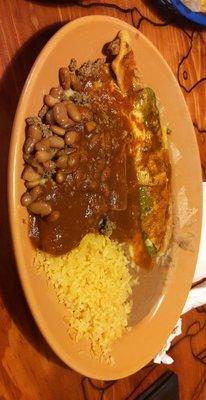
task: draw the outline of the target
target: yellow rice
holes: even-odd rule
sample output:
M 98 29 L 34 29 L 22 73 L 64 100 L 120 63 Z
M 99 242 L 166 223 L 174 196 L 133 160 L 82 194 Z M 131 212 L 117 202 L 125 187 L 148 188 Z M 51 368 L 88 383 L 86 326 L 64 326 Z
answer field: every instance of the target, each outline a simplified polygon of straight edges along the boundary
M 116 340 L 121 337 L 128 324 L 128 318 L 132 305 L 130 298 L 132 287 L 137 281 L 131 277 L 128 266 L 128 260 L 119 244 L 102 235 L 91 234 L 87 234 L 82 240 L 79 246 L 70 252 L 62 256 L 56 257 L 47 254 L 38 250 L 35 262 L 38 268 L 45 273 L 47 278 L 55 289 L 59 302 L 64 304 L 68 310 L 66 318 L 70 335 L 77 341 L 81 339 L 86 339 L 90 342 L 91 353 L 101 361 L 105 361 L 109 363 L 113 362 L 111 355 L 111 344 Z

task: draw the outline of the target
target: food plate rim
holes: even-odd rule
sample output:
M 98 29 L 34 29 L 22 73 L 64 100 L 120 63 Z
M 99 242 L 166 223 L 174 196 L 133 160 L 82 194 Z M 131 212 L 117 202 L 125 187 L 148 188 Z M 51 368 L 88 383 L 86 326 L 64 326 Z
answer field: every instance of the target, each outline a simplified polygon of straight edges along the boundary
M 20 239 L 16 240 L 15 228 L 13 218 L 15 211 L 15 191 L 16 181 L 15 177 L 16 165 L 14 161 L 16 158 L 16 149 L 15 142 L 17 138 L 15 132 L 19 122 L 22 118 L 19 112 L 24 101 L 24 97 L 27 91 L 32 78 L 44 64 L 46 54 L 49 54 L 51 49 L 60 41 L 64 33 L 67 33 L 75 27 L 75 25 L 84 24 L 100 20 L 110 21 L 117 25 L 121 25 L 122 29 L 126 28 L 130 31 L 132 31 L 141 36 L 148 46 L 150 46 L 157 53 L 161 60 L 172 75 L 175 85 L 177 85 L 182 96 L 182 100 L 186 108 L 188 115 L 191 120 L 183 94 L 182 94 L 176 79 L 169 66 L 163 57 L 153 44 L 140 32 L 135 28 L 126 22 L 114 17 L 102 15 L 91 15 L 79 18 L 67 23 L 62 27 L 53 35 L 42 49 L 32 67 L 24 85 L 19 101 L 13 125 L 10 146 L 8 165 L 8 197 L 9 215 L 12 238 L 13 245 L 18 272 L 25 296 L 35 321 L 45 339 L 53 350 L 59 357 L 62 360 L 78 372 L 89 377 L 96 379 L 110 380 L 119 379 L 131 375 L 148 363 L 151 359 L 151 355 L 149 355 L 143 359 L 139 363 L 137 368 L 136 361 L 132 363 L 130 368 L 117 374 L 116 373 L 105 376 L 99 374 L 97 370 L 95 374 L 88 374 L 87 370 L 82 366 L 79 366 L 79 363 L 72 362 L 72 366 L 69 362 L 57 340 L 48 334 L 44 318 L 40 315 L 34 295 L 32 296 L 28 289 L 18 256 L 21 251 Z M 181 302 L 176 312 L 176 320 L 180 316 L 182 304 Z M 158 352 L 164 344 L 163 339 L 154 352 Z M 192 282 L 192 275 L 191 277 L 191 281 L 187 283 L 187 290 L 188 292 Z M 170 328 L 167 333 L 169 335 L 173 328 L 173 327 L 170 323 Z M 200 165 L 198 173 L 200 177 Z M 200 208 L 200 219 L 202 210 Z M 194 274 L 195 266 L 194 264 L 193 272 Z M 200 231 L 199 233 L 198 239 L 200 236 Z M 174 326 L 176 321 L 174 319 Z

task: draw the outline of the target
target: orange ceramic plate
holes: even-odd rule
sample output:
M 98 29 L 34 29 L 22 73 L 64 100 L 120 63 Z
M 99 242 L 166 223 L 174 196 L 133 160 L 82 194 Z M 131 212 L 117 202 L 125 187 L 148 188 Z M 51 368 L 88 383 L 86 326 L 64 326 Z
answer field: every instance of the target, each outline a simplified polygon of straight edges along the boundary
M 125 377 L 137 371 L 150 361 L 160 350 L 173 328 L 180 314 L 190 288 L 195 268 L 199 241 L 201 220 L 201 174 L 198 150 L 191 120 L 181 91 L 172 72 L 160 54 L 146 38 L 134 28 L 121 20 L 106 16 L 89 16 L 70 22 L 56 33 L 41 52 L 32 69 L 25 84 L 19 103 L 14 123 L 10 149 L 9 166 L 9 207 L 12 237 L 19 274 L 28 303 L 36 321 L 45 338 L 53 349 L 64 362 L 79 372 L 92 378 L 110 380 Z M 57 298 L 42 276 L 38 275 L 33 266 L 35 252 L 28 237 L 28 212 L 20 205 L 20 197 L 24 190 L 21 174 L 23 165 L 22 148 L 24 140 L 25 118 L 31 115 L 37 114 L 42 104 L 43 95 L 52 87 L 58 85 L 58 71 L 60 66 L 68 65 L 69 59 L 74 56 L 80 64 L 87 60 L 93 60 L 101 56 L 101 50 L 104 44 L 112 40 L 120 29 L 127 29 L 131 37 L 137 65 L 144 82 L 154 89 L 164 108 L 164 117 L 172 130 L 169 140 L 171 149 L 171 159 L 173 170 L 174 216 L 175 226 L 170 266 L 166 264 L 149 272 L 141 271 L 139 286 L 134 294 L 134 305 L 131 323 L 134 328 L 113 345 L 113 352 L 116 362 L 114 366 L 110 366 L 91 358 L 87 342 L 76 343 L 70 339 L 63 321 L 64 308 L 58 304 Z

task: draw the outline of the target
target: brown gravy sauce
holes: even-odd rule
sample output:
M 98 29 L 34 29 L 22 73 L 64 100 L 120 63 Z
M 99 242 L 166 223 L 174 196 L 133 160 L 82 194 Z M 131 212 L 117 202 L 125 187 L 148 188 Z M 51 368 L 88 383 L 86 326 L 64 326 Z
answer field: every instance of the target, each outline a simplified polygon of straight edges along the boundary
M 140 264 L 150 263 L 151 259 L 148 255 L 141 236 L 140 217 L 137 189 L 137 182 L 134 161 L 134 145 L 128 120 L 125 116 L 130 112 L 133 102 L 132 92 L 127 96 L 123 96 L 115 87 L 111 85 L 112 79 L 108 70 L 102 69 L 100 76 L 101 85 L 97 87 L 91 76 L 84 81 L 84 92 L 90 95 L 92 110 L 97 127 L 93 132 L 87 132 L 84 122 L 75 124 L 75 130 L 79 132 L 80 139 L 75 150 L 79 156 L 78 169 L 73 173 L 67 174 L 66 181 L 61 184 L 57 184 L 50 180 L 43 186 L 43 192 L 39 199 L 50 202 L 53 210 L 57 210 L 61 213 L 58 221 L 50 222 L 49 218 L 30 215 L 30 236 L 35 246 L 55 256 L 63 254 L 78 246 L 82 238 L 89 232 L 99 232 L 104 218 L 108 219 L 112 224 L 113 229 L 111 237 L 119 242 L 133 242 L 136 247 L 136 261 Z

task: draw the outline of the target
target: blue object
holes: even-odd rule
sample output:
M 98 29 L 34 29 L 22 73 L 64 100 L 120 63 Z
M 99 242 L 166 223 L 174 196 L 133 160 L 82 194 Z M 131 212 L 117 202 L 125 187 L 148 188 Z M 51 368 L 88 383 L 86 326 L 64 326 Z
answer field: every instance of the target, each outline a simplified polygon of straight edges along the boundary
M 194 12 L 189 9 L 179 0 L 170 0 L 173 6 L 181 15 L 190 20 L 200 25 L 205 26 L 206 26 L 206 14 L 205 14 L 198 12 Z

